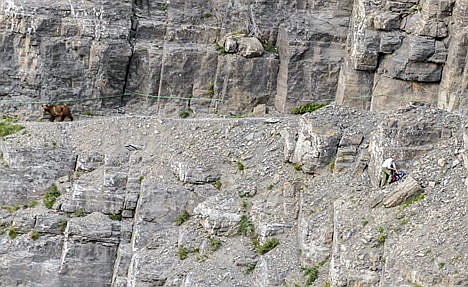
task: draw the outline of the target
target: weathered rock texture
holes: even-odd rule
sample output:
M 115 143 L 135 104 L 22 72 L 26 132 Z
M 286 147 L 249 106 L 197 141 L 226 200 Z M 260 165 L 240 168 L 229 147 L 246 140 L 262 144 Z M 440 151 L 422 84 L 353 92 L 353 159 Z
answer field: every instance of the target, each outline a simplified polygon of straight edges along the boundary
M 292 107 L 313 102 L 338 103 L 366 109 L 380 110 L 402 106 L 415 100 L 433 104 L 445 109 L 467 111 L 468 83 L 467 77 L 468 0 L 348 1 L 343 0 L 255 1 L 196 0 L 188 1 L 112 1 L 104 0 L 82 1 L 50 0 L 41 1 L 5 0 L 0 3 L 0 107 L 2 111 L 21 113 L 28 117 L 39 109 L 35 103 L 70 100 L 74 111 L 94 112 L 126 105 L 127 109 L 147 113 L 171 114 L 189 108 L 198 113 L 249 113 L 256 105 L 266 105 L 270 111 L 289 113 Z
M 3 138 L 0 147 L 2 155 L 0 195 L 0 280 L 2 286 L 103 286 L 124 287 L 157 286 L 304 286 L 311 279 L 314 286 L 433 286 L 467 286 L 467 248 L 466 209 L 468 189 L 466 161 L 467 125 L 465 117 L 422 105 L 409 107 L 387 114 L 330 106 L 300 117 L 254 118 L 233 119 L 219 118 L 178 120 L 136 116 L 98 118 L 62 123 L 23 122 L 26 131 Z M 409 177 L 382 190 L 376 189 L 379 164 L 386 155 L 397 152 L 399 168 L 407 171 Z M 61 194 L 50 209 L 45 207 L 41 197 L 53 183 Z M 279 244 L 271 250 L 259 248 L 275 239 Z M 304 274 L 303 269 L 318 270 L 315 280 Z M 422 193 L 412 205 L 407 200 L 417 193 Z

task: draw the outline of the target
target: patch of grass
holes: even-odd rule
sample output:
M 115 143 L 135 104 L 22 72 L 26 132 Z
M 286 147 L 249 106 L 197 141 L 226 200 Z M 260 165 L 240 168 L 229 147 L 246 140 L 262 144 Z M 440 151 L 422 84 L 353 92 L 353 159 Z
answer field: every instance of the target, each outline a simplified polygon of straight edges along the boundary
M 323 287 L 330 287 L 330 284 L 327 280 L 325 283 L 324 281 Z
M 443 262 L 439 262 L 438 264 L 438 268 L 441 269 L 443 269 L 445 265 L 445 263 Z
M 262 255 L 272 250 L 273 249 L 278 245 L 279 245 L 279 240 L 275 238 L 273 238 L 263 243 L 265 244 L 259 244 L 257 241 L 256 245 L 254 242 L 255 251 L 256 249 L 257 254 Z
M 50 209 L 51 209 L 56 199 L 60 196 L 60 192 L 59 194 L 56 184 L 52 184 L 46 191 L 43 196 L 43 202 L 46 207 Z
M 36 230 L 32 230 L 30 234 L 30 238 L 33 240 L 37 240 L 39 238 L 39 234 Z
M 198 262 L 205 262 L 208 258 L 209 257 L 205 254 L 201 255 L 199 255 L 195 256 L 195 260 Z
M 202 18 L 205 19 L 209 18 L 213 16 L 213 14 L 209 12 L 205 12 L 202 14 Z
M 33 208 L 37 206 L 38 204 L 39 203 L 35 200 L 32 200 L 31 202 L 23 204 L 23 208 Z
M 426 249 L 424 252 L 424 256 L 428 256 L 431 252 L 431 250 L 430 249 Z
M 187 210 L 183 210 L 177 217 L 175 220 L 175 224 L 178 226 L 179 226 L 185 222 L 190 218 L 190 215 Z
M 218 43 L 215 43 L 215 48 L 218 52 L 219 54 L 223 55 L 227 54 L 226 53 L 225 49 L 223 45 L 219 45 Z
M 19 206 L 17 205 L 12 206 L 8 206 L 4 205 L 5 206 L 1 206 L 0 208 L 7 211 L 7 212 L 11 214 L 16 212 L 19 208 Z
M 208 94 L 209 96 L 213 96 L 215 94 L 214 89 L 214 83 L 210 82 L 208 84 Z
M 166 3 L 161 3 L 158 8 L 159 8 L 160 11 L 167 11 L 168 7 L 168 4 Z
M 297 171 L 301 171 L 301 165 L 298 163 L 293 163 L 293 168 Z
M 244 275 L 245 274 L 247 275 L 250 274 L 254 271 L 256 267 L 256 263 L 248 263 L 245 267 Z
M 109 218 L 112 220 L 119 221 L 122 219 L 122 215 L 123 214 L 119 213 L 116 214 L 113 213 L 109 215 Z
M 313 283 L 315 282 L 318 277 L 319 272 L 319 268 L 324 265 L 326 261 L 324 260 L 311 267 L 302 269 L 303 273 L 303 274 L 306 278 L 305 286 L 309 286 Z
M 268 42 L 264 42 L 263 44 L 262 42 L 263 48 L 264 50 L 275 55 L 275 58 L 279 58 L 278 49 L 275 45 L 271 44 Z
M 335 164 L 336 158 L 337 157 L 333 157 L 327 166 L 330 172 L 333 173 L 334 171 Z
M 401 205 L 403 209 L 404 208 L 405 208 L 412 204 L 421 200 L 425 198 L 425 195 L 422 193 L 419 194 L 409 199 Z
M 11 226 L 8 230 L 8 235 L 11 239 L 15 239 L 17 237 L 17 233 L 15 227 Z
M 245 167 L 243 163 L 239 161 L 236 161 L 236 165 L 238 170 L 241 171 L 242 171 L 246 168 Z
M 363 227 L 367 225 L 368 223 L 368 221 L 367 220 L 363 220 L 362 219 L 361 224 Z
M 65 219 L 61 219 L 58 223 L 58 231 L 62 234 L 64 233 L 67 225 L 67 221 Z
M 242 214 L 241 217 L 240 222 L 239 220 L 238 234 L 241 235 L 247 236 L 253 233 L 254 232 L 254 228 L 253 225 L 246 214 Z
M 306 104 L 299 107 L 293 108 L 291 111 L 292 114 L 303 114 L 314 111 L 325 106 L 326 106 L 326 104 L 320 103 L 308 103 L 310 104 Z
M 213 186 L 218 190 L 220 190 L 222 185 L 221 181 L 218 179 L 213 183 Z
M 384 243 L 386 239 L 386 235 L 384 234 L 379 234 L 377 238 L 377 242 L 379 242 L 379 244 L 384 244 Z
M 211 237 L 209 241 L 209 250 L 213 252 L 217 250 L 221 247 L 221 242 L 220 240 L 213 237 Z
M 246 200 L 242 200 L 241 204 L 242 212 L 246 212 L 247 210 L 247 206 L 248 204 Z
M 84 216 L 84 212 L 82 208 L 77 208 L 79 209 L 76 209 L 74 213 L 75 217 L 82 217 Z
M 379 244 L 380 245 L 385 243 L 387 235 L 386 237 L 386 235 L 384 231 L 384 228 L 380 226 L 377 229 L 378 232 L 377 241 Z
M 179 112 L 179 117 L 182 118 L 188 118 L 191 114 L 194 111 L 190 109 L 186 109 Z
M 179 259 L 184 260 L 188 257 L 189 251 L 187 248 L 183 247 L 179 247 L 178 252 Z
M 0 121 L 0 137 L 4 138 L 9 135 L 14 134 L 24 129 L 24 126 L 18 125 L 13 123 L 17 121 L 16 119 L 8 118 L 7 118 Z

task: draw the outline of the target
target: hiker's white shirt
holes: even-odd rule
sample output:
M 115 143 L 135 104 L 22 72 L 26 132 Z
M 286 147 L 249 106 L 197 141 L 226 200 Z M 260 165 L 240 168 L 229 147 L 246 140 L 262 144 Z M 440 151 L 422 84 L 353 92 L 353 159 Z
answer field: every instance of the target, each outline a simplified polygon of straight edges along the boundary
M 386 168 L 391 169 L 393 165 L 393 159 L 391 158 L 386 159 L 383 163 L 382 166 L 384 168 Z

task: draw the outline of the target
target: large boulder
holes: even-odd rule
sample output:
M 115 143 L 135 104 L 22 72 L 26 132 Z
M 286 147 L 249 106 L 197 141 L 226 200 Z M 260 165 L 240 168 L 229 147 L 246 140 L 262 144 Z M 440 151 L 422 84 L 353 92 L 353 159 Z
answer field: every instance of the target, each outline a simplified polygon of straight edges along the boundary
M 400 183 L 396 188 L 392 189 L 392 194 L 384 198 L 383 205 L 388 208 L 397 206 L 405 202 L 415 196 L 422 191 L 422 187 L 415 179 L 410 176 L 408 176 L 404 181 Z

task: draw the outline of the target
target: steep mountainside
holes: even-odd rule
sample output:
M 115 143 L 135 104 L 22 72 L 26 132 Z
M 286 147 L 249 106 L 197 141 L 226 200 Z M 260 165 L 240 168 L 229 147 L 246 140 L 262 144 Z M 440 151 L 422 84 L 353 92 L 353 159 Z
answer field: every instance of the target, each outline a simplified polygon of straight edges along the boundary
M 16 112 L 28 116 L 37 110 L 37 102 L 70 101 L 75 111 L 90 112 L 127 105 L 127 109 L 138 109 L 146 113 L 170 114 L 188 108 L 200 113 L 248 113 L 258 105 L 265 105 L 271 110 L 289 114 L 292 107 L 313 102 L 336 102 L 360 108 L 378 110 L 403 106 L 415 100 L 433 104 L 445 109 L 467 111 L 468 81 L 468 0 L 327 0 L 250 0 L 173 0 L 124 0 L 120 1 L 98 0 L 75 1 L 61 0 L 3 0 L 0 4 L 0 106 L 2 111 Z
M 136 116 L 97 117 L 62 123 L 22 122 L 26 129 L 1 140 L 0 195 L 0 286 L 52 287 L 57 286 L 111 286 L 115 287 L 176 286 L 468 286 L 468 243 L 466 206 L 468 193 L 467 168 L 468 125 L 465 117 L 422 105 L 413 105 L 388 113 L 369 112 L 331 105 L 300 117 L 172 119 Z M 409 174 L 406 178 L 381 190 L 377 186 L 380 161 L 390 154 L 398 155 L 398 166 Z

